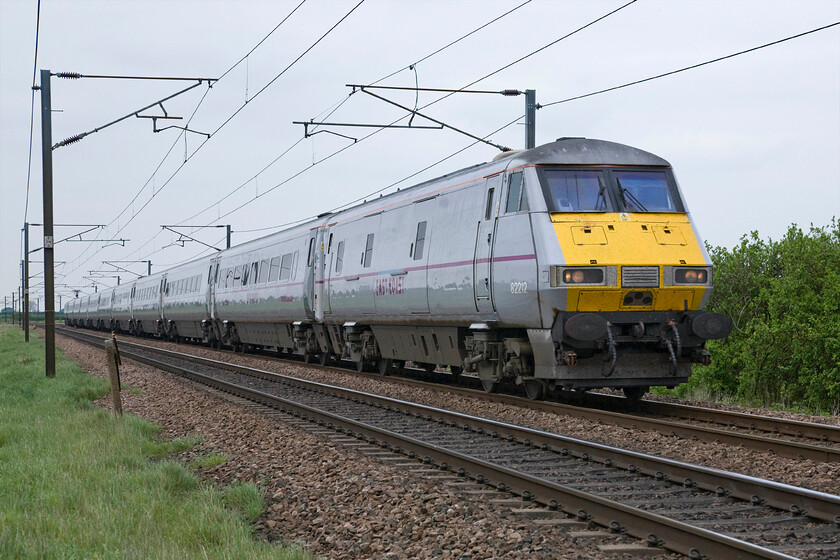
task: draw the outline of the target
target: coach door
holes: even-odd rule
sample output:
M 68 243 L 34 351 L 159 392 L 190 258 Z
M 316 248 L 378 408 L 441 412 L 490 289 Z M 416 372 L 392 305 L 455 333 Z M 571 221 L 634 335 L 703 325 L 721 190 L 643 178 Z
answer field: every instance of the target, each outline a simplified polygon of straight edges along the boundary
M 410 228 L 411 241 L 409 255 L 410 263 L 406 270 L 406 292 L 408 296 L 409 309 L 411 313 L 429 313 L 428 288 L 428 271 L 431 237 L 431 230 L 435 198 L 430 198 L 413 204 L 413 217 Z
M 483 213 L 477 227 L 474 264 L 474 289 L 476 310 L 480 313 L 492 313 L 494 309 L 491 290 L 492 284 L 492 253 L 494 233 L 501 187 L 501 175 L 496 175 L 486 179 Z
M 206 309 L 208 318 L 215 319 L 215 289 L 218 272 L 218 261 L 213 259 L 209 267 L 207 281 L 206 300 L 207 304 Z

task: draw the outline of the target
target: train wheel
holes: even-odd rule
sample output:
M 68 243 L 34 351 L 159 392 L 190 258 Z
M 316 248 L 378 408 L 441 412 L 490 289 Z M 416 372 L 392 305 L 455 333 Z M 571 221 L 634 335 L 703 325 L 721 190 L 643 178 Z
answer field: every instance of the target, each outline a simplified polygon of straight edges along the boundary
M 378 362 L 378 370 L 381 375 L 386 376 L 391 375 L 394 369 L 393 366 L 393 359 L 379 359 Z
M 454 379 L 458 379 L 462 372 L 463 372 L 463 368 L 459 366 L 450 366 L 450 370 L 452 375 Z
M 524 382 L 524 387 L 526 395 L 529 400 L 542 400 L 544 396 L 545 392 L 545 385 L 542 381 L 536 380 L 529 380 Z
M 632 387 L 623 387 L 622 389 L 624 394 L 626 398 L 633 401 L 637 401 L 641 399 L 647 392 L 649 388 L 648 386 L 634 386 Z
M 358 372 L 364 372 L 366 368 L 366 363 L 364 360 L 360 360 L 356 362 L 356 368 Z
M 497 392 L 499 386 L 498 382 L 488 379 L 481 379 L 482 387 L 486 393 L 493 393 Z
M 318 362 L 319 361 L 320 366 L 325 366 L 329 360 L 329 354 L 326 352 L 322 352 L 319 356 Z
M 315 360 L 315 355 L 308 352 L 305 352 L 303 356 L 303 362 L 306 364 L 310 364 L 314 362 Z
M 422 369 L 428 373 L 432 373 L 433 372 L 437 369 L 437 365 L 432 363 L 423 363 L 419 365 Z

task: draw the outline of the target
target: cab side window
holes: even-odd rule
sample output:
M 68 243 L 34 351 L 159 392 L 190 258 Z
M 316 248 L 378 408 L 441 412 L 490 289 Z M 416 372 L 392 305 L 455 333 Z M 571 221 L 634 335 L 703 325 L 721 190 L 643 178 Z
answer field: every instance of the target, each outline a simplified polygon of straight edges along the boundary
M 510 174 L 509 179 L 508 193 L 505 213 L 524 211 L 529 209 L 526 192 L 524 187 L 522 171 Z

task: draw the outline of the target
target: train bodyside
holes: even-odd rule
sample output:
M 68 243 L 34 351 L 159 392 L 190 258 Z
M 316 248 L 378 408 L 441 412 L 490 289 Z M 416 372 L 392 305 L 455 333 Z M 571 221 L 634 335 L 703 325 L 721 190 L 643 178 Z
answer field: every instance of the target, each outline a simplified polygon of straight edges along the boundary
M 111 307 L 110 329 L 117 332 L 129 330 L 131 319 L 131 299 L 135 284 L 133 283 L 119 285 L 114 288 L 112 296 Z
M 107 330 L 111 328 L 112 323 L 114 294 L 117 288 L 110 288 L 99 293 L 100 297 L 99 305 L 96 313 L 95 328 L 102 330 Z
M 332 216 L 324 232 L 324 321 L 330 343 L 329 351 L 344 359 L 356 362 L 359 368 L 378 363 L 387 370 L 391 362 L 409 360 L 432 367 L 436 364 L 460 366 L 464 356 L 463 340 L 468 326 L 477 321 L 497 321 L 497 315 L 489 305 L 492 234 L 490 226 L 495 219 L 499 193 L 494 191 L 489 201 L 483 196 L 489 175 L 496 175 L 505 168 L 504 162 L 478 166 L 419 185 Z
M 139 278 L 136 282 L 134 288 L 134 294 L 131 300 L 131 319 L 129 328 L 132 333 L 140 335 L 150 335 L 163 336 L 165 332 L 161 312 L 161 290 L 166 278 L 166 274 L 156 274 L 151 276 Z
M 211 267 L 212 280 L 209 292 L 212 323 L 216 336 L 222 343 L 234 346 L 244 344 L 285 349 L 307 356 L 319 355 L 319 345 L 311 325 L 315 320 L 315 282 L 318 235 L 325 219 L 318 219 L 224 251 L 215 258 Z
M 161 305 L 162 326 L 163 334 L 170 339 L 189 338 L 200 340 L 205 340 L 204 326 L 209 318 L 209 312 L 207 286 L 209 279 L 209 259 L 194 261 L 168 270 L 162 286 Z

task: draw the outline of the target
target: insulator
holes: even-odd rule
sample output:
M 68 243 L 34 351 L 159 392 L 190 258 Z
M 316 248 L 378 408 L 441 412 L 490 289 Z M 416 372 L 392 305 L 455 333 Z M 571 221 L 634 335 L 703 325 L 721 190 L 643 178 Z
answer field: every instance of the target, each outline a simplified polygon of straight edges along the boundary
M 67 79 L 79 79 L 83 76 L 80 73 L 76 72 L 62 72 L 56 74 L 55 73 L 56 77 Z
M 75 136 L 68 138 L 60 142 L 54 146 L 54 148 L 66 146 L 79 141 L 86 135 L 80 134 Z
M 506 89 L 500 93 L 504 96 L 516 96 L 521 95 L 522 92 L 520 90 L 512 89 Z

